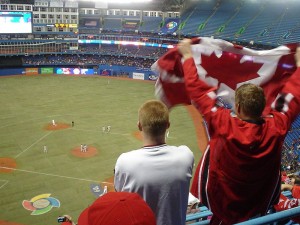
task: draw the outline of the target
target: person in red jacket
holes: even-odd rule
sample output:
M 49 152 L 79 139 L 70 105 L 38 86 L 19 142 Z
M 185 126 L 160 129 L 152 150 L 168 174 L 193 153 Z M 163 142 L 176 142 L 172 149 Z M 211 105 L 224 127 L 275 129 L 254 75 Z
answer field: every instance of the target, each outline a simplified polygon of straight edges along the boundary
M 196 171 L 191 190 L 192 194 L 200 199 L 202 203 L 208 206 L 213 213 L 211 224 L 233 224 L 266 214 L 270 206 L 277 203 L 279 199 L 281 178 L 280 174 L 281 152 L 283 142 L 293 120 L 300 113 L 300 49 L 298 48 L 295 57 L 297 69 L 285 84 L 272 106 L 270 113 L 265 116 L 261 116 L 265 108 L 266 101 L 263 89 L 253 84 L 243 84 L 235 91 L 235 114 L 223 107 L 218 106 L 215 92 L 216 88 L 208 85 L 198 77 L 197 70 L 192 55 L 191 40 L 185 39 L 179 43 L 178 48 L 183 60 L 184 79 L 187 92 L 194 105 L 203 116 L 207 123 L 210 137 L 209 147 L 203 155 Z
M 275 210 L 278 211 L 288 210 L 289 209 L 300 206 L 300 188 L 299 183 L 300 185 L 299 177 L 296 176 L 291 178 L 289 183 L 285 183 L 281 185 L 281 190 L 284 191 L 291 191 L 292 195 L 292 198 L 289 198 L 285 196 L 282 194 L 280 194 L 280 198 L 278 204 L 274 205 Z M 292 218 L 292 221 L 299 223 L 300 223 L 300 217 L 294 217 L 296 218 Z

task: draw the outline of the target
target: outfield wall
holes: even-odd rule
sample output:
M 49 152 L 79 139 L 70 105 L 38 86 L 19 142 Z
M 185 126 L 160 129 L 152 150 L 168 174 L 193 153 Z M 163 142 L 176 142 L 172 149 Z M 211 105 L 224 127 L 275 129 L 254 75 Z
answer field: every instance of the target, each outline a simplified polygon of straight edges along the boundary
M 72 75 L 86 75 L 91 76 L 95 75 L 108 76 L 123 76 L 134 79 L 145 80 L 156 80 L 157 76 L 149 69 L 141 69 L 133 67 L 127 66 L 116 66 L 100 65 L 97 67 L 91 68 L 87 68 L 79 66 L 71 66 L 53 67 L 49 66 L 41 67 L 30 67 L 10 68 L 6 68 L 0 69 L 0 76 L 19 75 L 50 75 L 48 74 L 67 75 L 65 74 Z

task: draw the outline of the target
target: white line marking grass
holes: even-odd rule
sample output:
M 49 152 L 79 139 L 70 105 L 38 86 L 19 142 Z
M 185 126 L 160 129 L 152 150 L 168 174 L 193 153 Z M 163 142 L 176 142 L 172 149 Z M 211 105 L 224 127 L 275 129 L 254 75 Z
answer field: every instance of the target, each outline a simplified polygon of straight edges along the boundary
M 70 179 L 84 181 L 91 182 L 95 182 L 99 183 L 99 181 L 87 179 L 73 177 L 65 176 L 54 174 L 52 174 L 40 172 L 33 171 L 20 169 L 13 168 L 0 166 L 0 170 L 1 168 L 4 169 L 8 169 L 20 172 L 22 172 L 34 174 L 49 176 L 61 178 L 66 179 Z
M 49 135 L 54 131 L 51 131 L 47 133 L 32 144 L 24 150 L 14 157 L 17 158 L 22 154 L 28 150 L 33 146 Z

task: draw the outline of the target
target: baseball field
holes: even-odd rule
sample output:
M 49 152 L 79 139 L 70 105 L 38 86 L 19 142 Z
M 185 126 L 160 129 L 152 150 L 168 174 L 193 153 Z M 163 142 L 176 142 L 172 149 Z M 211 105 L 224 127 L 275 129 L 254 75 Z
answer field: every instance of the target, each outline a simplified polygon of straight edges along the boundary
M 106 185 L 109 191 L 113 191 L 113 171 L 116 160 L 121 153 L 140 148 L 142 144 L 137 127 L 137 110 L 144 101 L 154 98 L 154 82 L 141 81 L 94 76 L 69 76 L 41 75 L 39 76 L 13 76 L 0 78 L 0 221 L 0 225 L 46 225 L 57 224 L 57 217 L 66 214 L 71 215 L 76 222 L 81 211 L 94 201 Z M 188 145 L 194 153 L 196 164 L 199 159 L 206 143 L 205 138 L 201 137 L 203 130 L 200 117 L 193 109 L 183 106 L 179 106 L 171 110 L 170 118 L 171 124 L 167 143 L 171 145 Z M 87 145 L 87 152 L 81 152 L 81 145 Z M 109 132 L 106 126 L 110 126 Z

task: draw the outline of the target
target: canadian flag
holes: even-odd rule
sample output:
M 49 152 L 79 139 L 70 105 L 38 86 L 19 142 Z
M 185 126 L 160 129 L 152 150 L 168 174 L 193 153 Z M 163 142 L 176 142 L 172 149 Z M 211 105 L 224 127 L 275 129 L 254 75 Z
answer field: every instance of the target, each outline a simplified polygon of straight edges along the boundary
M 267 100 L 267 106 L 266 110 L 270 108 L 271 103 L 277 96 L 286 80 L 296 70 L 294 54 L 298 45 L 294 44 L 286 46 L 282 46 L 269 50 L 255 50 L 240 46 L 223 40 L 203 37 L 193 39 L 192 51 L 198 74 L 200 79 L 204 80 L 207 84 L 217 87 L 217 94 L 224 102 L 230 106 L 234 106 L 234 90 L 244 83 L 252 83 L 261 86 L 264 90 Z M 152 65 L 151 69 L 159 75 L 158 79 L 156 83 L 155 92 L 156 96 L 166 104 L 170 108 L 178 104 L 190 104 L 190 100 L 186 92 L 184 82 L 181 56 L 176 47 L 170 50 Z

